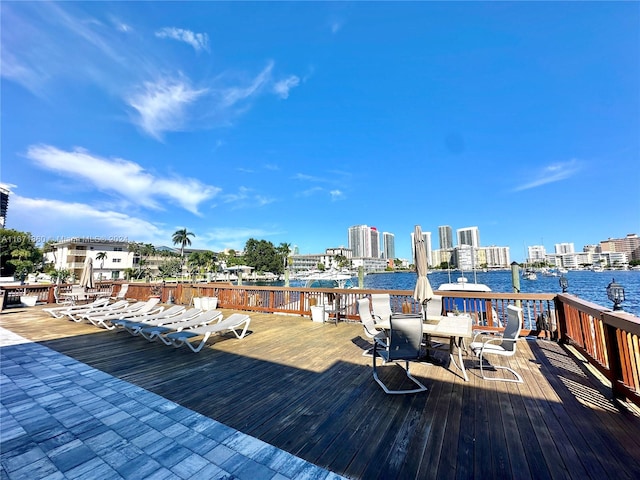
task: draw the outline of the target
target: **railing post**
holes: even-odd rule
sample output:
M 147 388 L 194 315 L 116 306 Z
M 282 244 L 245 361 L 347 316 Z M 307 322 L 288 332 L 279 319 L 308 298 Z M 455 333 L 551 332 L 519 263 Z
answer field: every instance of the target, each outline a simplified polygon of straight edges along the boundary
M 557 295 L 554 300 L 556 314 L 558 338 L 558 343 L 566 343 L 567 336 L 567 323 L 563 300 L 561 295 Z
M 626 398 L 626 393 L 624 388 L 622 388 L 623 379 L 623 375 L 620 351 L 620 346 L 616 328 L 606 321 L 605 317 L 607 312 L 603 312 L 601 316 L 601 320 L 604 326 L 604 334 L 605 346 L 608 358 L 609 380 L 611 381 L 613 397 L 617 399 Z

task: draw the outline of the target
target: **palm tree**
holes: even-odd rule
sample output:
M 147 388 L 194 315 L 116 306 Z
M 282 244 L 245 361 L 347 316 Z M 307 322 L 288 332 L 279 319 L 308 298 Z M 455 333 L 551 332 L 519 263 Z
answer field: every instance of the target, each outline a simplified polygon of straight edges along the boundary
M 191 246 L 191 239 L 190 241 L 189 236 L 195 237 L 195 234 L 191 232 L 188 232 L 186 228 L 177 230 L 173 235 L 172 238 L 174 245 L 181 245 L 181 267 L 185 266 L 184 265 L 184 250 L 185 246 Z
M 103 270 L 104 260 L 108 259 L 107 258 L 107 253 L 103 251 L 98 253 L 97 252 L 96 259 L 97 260 L 101 261 L 100 268 L 100 270 Z M 100 272 L 100 279 L 102 279 L 102 272 Z
M 189 236 L 195 237 L 195 234 L 191 232 L 188 232 L 186 228 L 182 229 L 178 230 L 173 234 L 172 239 L 174 245 L 180 244 L 181 248 L 181 257 L 185 258 L 184 257 L 184 250 L 185 246 L 191 246 L 191 239 L 190 241 Z

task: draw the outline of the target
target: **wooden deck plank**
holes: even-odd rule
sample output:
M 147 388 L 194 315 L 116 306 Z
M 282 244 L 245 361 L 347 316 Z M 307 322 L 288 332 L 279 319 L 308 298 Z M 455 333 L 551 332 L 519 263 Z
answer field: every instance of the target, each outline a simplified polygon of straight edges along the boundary
M 229 335 L 212 339 L 199 354 L 154 343 L 122 333 L 106 332 L 91 325 L 50 318 L 37 308 L 7 310 L 0 315 L 0 325 L 101 370 L 135 384 L 349 478 L 383 479 L 428 478 L 597 478 L 615 473 L 616 478 L 640 478 L 640 416 L 610 400 L 610 392 L 561 346 L 551 342 L 522 340 L 515 357 L 498 360 L 515 367 L 523 376 L 525 384 L 488 383 L 480 378 L 476 358 L 465 358 L 470 380 L 465 383 L 454 368 L 412 364 L 412 373 L 429 388 L 422 394 L 394 396 L 385 395 L 371 376 L 371 358 L 362 356 L 363 328 L 354 324 L 318 324 L 302 317 L 252 313 L 251 335 L 240 341 Z M 407 380 L 400 368 L 388 365 L 379 367 L 386 381 L 401 384 Z M 518 442 L 508 440 L 515 433 Z

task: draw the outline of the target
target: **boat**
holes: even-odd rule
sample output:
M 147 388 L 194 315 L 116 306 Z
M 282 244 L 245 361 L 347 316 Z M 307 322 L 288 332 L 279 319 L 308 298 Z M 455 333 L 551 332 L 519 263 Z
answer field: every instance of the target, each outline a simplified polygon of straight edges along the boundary
M 486 302 L 468 298 L 452 297 L 447 297 L 446 292 L 492 292 L 491 288 L 484 284 L 475 282 L 469 282 L 465 276 L 460 276 L 455 283 L 451 282 L 442 284 L 438 287 L 436 291 L 441 294 L 443 311 L 448 312 L 453 312 L 476 313 L 479 325 L 487 325 Z M 498 316 L 496 310 L 492 306 L 492 316 L 497 322 L 498 326 L 502 326 L 502 322 Z M 439 313 L 432 310 L 427 312 L 428 315 Z
M 537 280 L 537 275 L 535 271 L 531 270 L 524 270 L 523 273 L 523 278 L 527 280 Z
M 342 289 L 355 288 L 354 277 L 351 273 L 332 270 L 327 271 L 316 271 L 312 272 L 307 275 L 299 276 L 298 279 L 304 281 L 306 288 L 338 288 Z

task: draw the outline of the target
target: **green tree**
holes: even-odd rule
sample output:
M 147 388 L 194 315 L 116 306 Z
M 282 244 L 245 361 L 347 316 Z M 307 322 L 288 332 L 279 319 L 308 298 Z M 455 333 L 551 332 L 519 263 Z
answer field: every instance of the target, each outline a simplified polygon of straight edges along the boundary
M 100 269 L 103 269 L 104 265 L 104 262 L 107 258 L 107 253 L 103 251 L 96 254 L 96 260 L 98 260 L 102 263 L 100 265 Z
M 286 269 L 288 265 L 288 258 L 291 251 L 291 244 L 282 242 L 277 248 L 277 252 L 282 256 L 283 262 L 283 269 Z M 280 273 L 282 272 L 277 272 Z
M 148 267 L 149 263 L 149 257 L 155 254 L 155 247 L 151 244 L 138 243 L 134 242 L 129 242 L 128 251 L 134 253 L 134 265 L 137 265 L 137 271 L 135 271 L 130 278 L 140 279 L 150 275 L 150 271 Z
M 11 229 L 0 229 L 0 276 L 15 276 L 22 280 L 30 273 L 42 268 L 42 263 L 43 255 L 42 250 L 37 247 L 34 240 L 29 232 L 22 232 Z
M 180 245 L 181 250 L 180 254 L 184 261 L 184 250 L 185 246 L 191 246 L 191 241 L 189 237 L 195 237 L 195 234 L 191 232 L 188 232 L 186 228 L 177 230 L 173 235 L 172 240 L 174 245 Z
M 246 241 L 244 258 L 245 264 L 252 267 L 258 272 L 270 272 L 278 274 L 283 272 L 283 264 L 281 254 L 279 254 L 275 247 L 271 242 L 264 240 L 256 240 L 252 238 Z
M 180 258 L 174 257 L 167 257 L 168 258 L 161 263 L 158 267 L 160 275 L 163 280 L 168 277 L 176 277 L 180 273 L 182 265 Z

